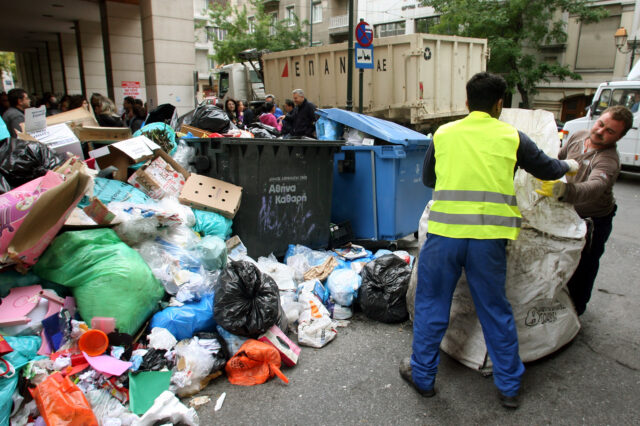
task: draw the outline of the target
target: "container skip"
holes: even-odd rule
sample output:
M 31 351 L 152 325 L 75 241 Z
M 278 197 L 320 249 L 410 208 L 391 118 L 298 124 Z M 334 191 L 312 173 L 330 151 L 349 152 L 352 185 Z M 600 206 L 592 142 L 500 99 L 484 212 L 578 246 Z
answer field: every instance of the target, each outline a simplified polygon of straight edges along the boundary
M 344 145 L 334 158 L 334 171 L 332 205 L 332 219 L 333 223 L 350 222 L 354 238 L 361 239 L 393 241 L 417 231 L 420 217 L 425 206 L 431 198 L 433 191 L 422 184 L 422 171 L 424 158 L 431 139 L 424 135 L 396 124 L 380 119 L 338 109 L 326 109 L 317 111 L 319 115 L 360 131 L 374 138 L 378 144 L 373 146 L 355 145 Z
M 447 121 L 466 115 L 466 82 L 476 73 L 485 71 L 488 54 L 487 40 L 483 39 L 431 34 L 412 34 L 389 37 L 377 38 L 373 41 L 373 69 L 364 71 L 363 111 L 370 115 L 395 121 L 417 128 L 427 128 L 438 122 Z M 292 89 L 304 88 L 305 96 L 319 108 L 333 107 L 346 105 L 348 58 L 348 43 L 338 43 L 323 46 L 268 53 L 263 56 L 265 90 L 280 99 L 291 98 Z M 356 109 L 358 96 L 357 84 L 353 86 L 354 109 Z
M 277 256 L 284 255 L 289 244 L 301 244 L 314 248 L 326 248 L 329 242 L 333 167 L 333 156 L 344 143 L 340 141 L 324 141 L 297 139 L 271 139 L 213 138 L 209 139 L 185 139 L 190 145 L 198 147 L 195 165 L 198 173 L 223 180 L 243 187 L 243 196 L 239 210 L 233 221 L 233 230 L 241 239 L 247 248 L 249 255 L 255 258 L 273 253 Z

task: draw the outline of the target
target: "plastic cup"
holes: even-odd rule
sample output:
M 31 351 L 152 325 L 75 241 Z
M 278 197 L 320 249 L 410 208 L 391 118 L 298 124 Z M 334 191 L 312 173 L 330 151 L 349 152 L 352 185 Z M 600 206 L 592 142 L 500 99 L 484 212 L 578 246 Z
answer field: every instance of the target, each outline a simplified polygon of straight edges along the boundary
M 97 356 L 101 355 L 105 352 L 108 347 L 109 342 L 107 335 L 103 331 L 94 329 L 90 329 L 81 336 L 78 342 L 79 349 L 85 353 L 90 356 Z

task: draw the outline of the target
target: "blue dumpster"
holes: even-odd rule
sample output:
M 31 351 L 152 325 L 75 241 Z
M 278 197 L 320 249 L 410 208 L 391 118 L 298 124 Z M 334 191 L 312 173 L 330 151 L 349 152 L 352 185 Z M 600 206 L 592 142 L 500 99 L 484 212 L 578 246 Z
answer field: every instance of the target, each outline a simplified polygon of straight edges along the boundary
M 431 189 L 424 186 L 422 182 L 422 173 L 423 161 L 431 139 L 424 135 L 392 122 L 338 109 L 326 109 L 316 112 L 321 116 L 358 130 L 375 138 L 377 145 L 370 146 L 354 145 L 345 145 L 334 157 L 334 173 L 331 217 L 333 223 L 350 222 L 354 238 L 392 241 L 417 231 L 420 217 L 432 194 Z

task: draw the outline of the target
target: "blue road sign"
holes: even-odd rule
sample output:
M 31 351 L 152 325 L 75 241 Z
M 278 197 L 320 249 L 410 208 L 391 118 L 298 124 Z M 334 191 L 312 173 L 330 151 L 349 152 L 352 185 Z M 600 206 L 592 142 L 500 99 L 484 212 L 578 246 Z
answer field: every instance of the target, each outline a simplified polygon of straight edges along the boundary
M 357 43 L 355 45 L 355 52 L 356 68 L 361 69 L 374 69 L 373 51 L 373 47 L 364 47 Z

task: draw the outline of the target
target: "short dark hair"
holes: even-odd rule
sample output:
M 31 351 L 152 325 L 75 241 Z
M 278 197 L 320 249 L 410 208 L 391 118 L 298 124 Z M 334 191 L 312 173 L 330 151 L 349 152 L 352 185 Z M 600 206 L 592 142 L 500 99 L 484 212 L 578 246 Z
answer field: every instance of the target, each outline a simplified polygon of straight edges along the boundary
M 142 100 L 140 99 L 134 99 L 134 105 L 137 105 L 141 107 L 144 107 L 144 104 Z
M 481 72 L 474 75 L 468 82 L 466 86 L 468 106 L 470 111 L 477 111 L 490 112 L 492 108 L 498 101 L 504 97 L 507 87 L 506 81 L 501 76 L 485 72 Z
M 271 102 L 266 102 L 264 105 L 263 109 L 264 113 L 270 113 L 273 108 L 274 108 L 275 104 Z
M 124 98 L 123 103 L 126 102 L 133 105 L 135 104 L 135 100 L 132 96 L 128 96 Z
M 24 95 L 28 93 L 23 89 L 19 88 L 13 88 L 15 89 L 11 89 L 8 93 L 8 99 L 11 107 L 17 107 L 18 103 L 24 96 Z
M 633 124 L 633 113 L 629 109 L 622 105 L 618 105 L 609 107 L 602 112 L 601 116 L 606 113 L 610 113 L 612 118 L 617 121 L 623 122 L 625 128 L 621 136 L 622 137 L 632 128 Z
M 285 101 L 285 105 L 292 107 L 295 107 L 295 103 L 290 99 L 286 99 Z

